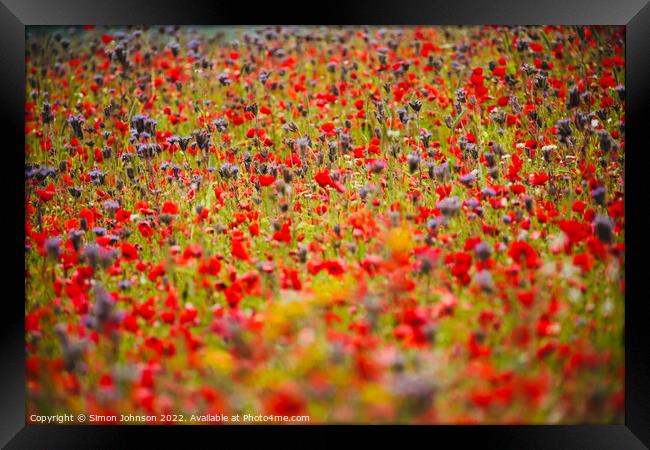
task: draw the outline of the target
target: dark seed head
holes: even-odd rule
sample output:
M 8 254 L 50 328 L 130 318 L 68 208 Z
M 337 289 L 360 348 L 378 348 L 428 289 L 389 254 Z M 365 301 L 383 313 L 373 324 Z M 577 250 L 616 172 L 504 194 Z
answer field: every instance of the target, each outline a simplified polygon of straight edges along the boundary
M 602 215 L 597 215 L 594 221 L 594 227 L 596 234 L 601 241 L 607 243 L 612 243 L 613 231 L 614 225 L 612 221 L 608 216 Z
M 490 256 L 492 252 L 491 248 L 490 247 L 486 242 L 482 241 L 481 240 L 474 248 L 475 251 L 478 259 L 482 261 L 483 261 L 487 260 Z
M 603 186 L 600 186 L 592 190 L 592 196 L 597 205 L 604 206 L 605 206 L 606 190 Z
M 52 260 L 57 260 L 59 256 L 60 250 L 61 239 L 58 237 L 51 237 L 53 238 L 48 238 L 45 242 L 44 246 L 49 258 L 54 259 Z
M 420 157 L 418 153 L 412 152 L 414 153 L 409 154 L 407 158 L 410 174 L 414 173 L 418 168 L 420 163 Z

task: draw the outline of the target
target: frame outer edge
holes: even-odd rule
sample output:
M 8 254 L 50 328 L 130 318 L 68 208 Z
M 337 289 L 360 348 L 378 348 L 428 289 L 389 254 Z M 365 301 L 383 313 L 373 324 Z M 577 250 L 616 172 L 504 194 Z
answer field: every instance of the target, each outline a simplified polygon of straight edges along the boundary
M 650 87 L 650 2 L 646 4 L 626 25 L 626 94 L 627 98 L 626 119 L 626 154 L 628 149 L 634 156 L 635 164 L 626 164 L 625 170 L 626 214 L 626 248 L 633 242 L 635 255 L 627 253 L 626 259 L 633 255 L 632 263 L 626 264 L 626 290 L 625 309 L 625 423 L 629 430 L 646 446 L 650 446 L 650 364 L 648 353 L 647 314 L 644 314 L 644 306 L 647 302 L 647 286 L 642 282 L 647 273 L 643 259 L 648 253 L 648 244 L 647 231 L 650 226 L 646 214 L 642 208 L 631 207 L 628 205 L 641 205 L 646 188 L 647 166 L 641 163 L 647 156 L 647 121 L 649 116 Z M 626 293 L 633 293 L 634 298 Z
M 25 27 L 21 20 L 3 3 L 0 6 L 0 52 L 2 59 L 0 66 L 0 84 L 3 88 L 0 100 L 0 121 L 9 132 L 4 134 L 5 151 L 3 151 L 3 166 L 20 171 L 24 163 L 24 123 L 22 119 L 24 115 L 25 87 L 24 61 Z M 0 345 L 3 354 L 0 387 L 2 406 L 0 413 L 0 445 L 4 445 L 25 426 L 24 302 L 24 289 L 19 289 L 20 295 L 14 294 L 13 290 L 1 289 L 0 293 L 3 309 L 1 314 L 4 325 L 0 330 Z M 24 217 L 17 214 L 4 216 L 3 222 L 11 231 L 5 244 L 18 254 L 18 262 L 6 258 L 2 274 L 11 284 L 16 283 L 24 273 Z M 24 186 L 16 186 L 14 180 L 21 180 L 20 176 L 0 176 L 5 199 L 3 204 L 24 212 Z

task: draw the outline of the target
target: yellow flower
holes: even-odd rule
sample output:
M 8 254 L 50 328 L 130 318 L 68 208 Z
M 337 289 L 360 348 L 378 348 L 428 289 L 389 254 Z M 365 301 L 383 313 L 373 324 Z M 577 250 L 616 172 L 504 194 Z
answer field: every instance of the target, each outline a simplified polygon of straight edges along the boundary
M 289 332 L 297 325 L 299 321 L 307 315 L 309 311 L 309 306 L 307 300 L 301 299 L 291 299 L 287 300 L 282 300 L 275 302 L 270 306 L 265 319 L 266 324 L 265 329 L 267 337 L 274 338 L 278 336 Z
M 384 404 L 391 403 L 392 397 L 390 393 L 386 388 L 379 384 L 375 383 L 368 383 L 361 389 L 360 396 L 363 402 L 367 404 Z
M 412 233 L 407 227 L 395 227 L 389 232 L 386 243 L 392 257 L 399 257 L 409 252 L 413 247 Z
M 219 349 L 209 349 L 203 356 L 203 363 L 219 372 L 227 374 L 230 373 L 233 367 L 233 363 L 232 356 L 227 352 L 223 350 Z
M 296 372 L 300 375 L 305 375 L 310 371 L 318 368 L 325 359 L 327 355 L 324 346 L 319 343 L 315 343 L 306 347 L 297 355 L 295 360 L 296 364 Z
M 314 302 L 319 305 L 326 306 L 332 305 L 338 303 L 344 302 L 353 296 L 353 288 L 357 285 L 357 281 L 351 274 L 347 274 L 342 277 L 337 277 L 325 275 L 315 277 L 312 283 L 312 290 L 314 294 Z
M 277 368 L 261 367 L 260 368 L 250 371 L 246 379 L 247 384 L 254 389 L 263 389 L 276 386 L 287 378 L 288 373 Z

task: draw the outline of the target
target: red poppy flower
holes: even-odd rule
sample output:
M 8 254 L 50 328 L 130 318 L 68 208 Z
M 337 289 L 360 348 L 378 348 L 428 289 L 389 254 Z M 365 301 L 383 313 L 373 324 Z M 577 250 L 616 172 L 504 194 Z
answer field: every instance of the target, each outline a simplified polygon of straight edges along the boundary
M 519 262 L 523 259 L 527 267 L 532 268 L 537 267 L 539 263 L 538 259 L 538 255 L 535 249 L 527 243 L 523 241 L 516 241 L 511 244 L 508 254 L 515 262 Z
M 329 170 L 325 169 L 322 169 L 316 173 L 315 178 L 319 186 L 323 187 L 329 186 L 335 188 L 339 192 L 344 193 L 346 190 L 345 186 L 341 183 L 332 179 L 329 173 Z
M 277 241 L 282 242 L 288 243 L 291 241 L 290 224 L 289 222 L 285 222 L 282 226 L 281 230 L 274 233 L 273 235 L 273 239 Z
M 137 248 L 133 245 L 132 245 L 127 242 L 125 242 L 121 244 L 121 250 L 123 259 L 127 261 L 132 261 L 138 258 L 138 252 Z
M 218 275 L 221 269 L 221 263 L 218 258 L 214 257 L 210 257 L 208 261 L 202 261 L 200 265 L 198 270 L 200 274 L 208 274 L 214 276 Z
M 320 187 L 323 187 L 331 185 L 332 181 L 328 170 L 326 169 L 322 169 L 316 173 L 315 178 Z
M 543 173 L 537 173 L 532 176 L 531 180 L 531 184 L 535 186 L 540 186 L 545 184 L 550 178 L 547 174 Z
M 260 175 L 258 178 L 259 182 L 261 186 L 266 187 L 272 185 L 275 181 L 275 177 L 272 175 Z
M 238 259 L 243 260 L 249 260 L 249 256 L 246 250 L 244 242 L 242 237 L 233 237 L 231 241 L 231 254 Z
M 131 217 L 131 212 L 124 210 L 120 208 L 115 213 L 115 217 L 118 222 L 123 223 L 129 222 Z
M 334 124 L 330 122 L 329 122 L 322 124 L 321 129 L 326 132 L 331 132 L 334 128 Z
M 164 212 L 162 213 L 174 215 L 178 213 L 178 206 L 174 203 L 166 201 L 163 204 L 162 210 Z
M 53 197 L 56 193 L 56 191 L 55 187 L 53 183 L 49 183 L 47 187 L 44 189 L 37 189 L 36 192 L 42 202 L 46 202 L 53 198 Z
M 148 222 L 144 221 L 138 223 L 138 228 L 140 232 L 143 237 L 148 238 L 152 236 L 154 232 L 153 229 Z

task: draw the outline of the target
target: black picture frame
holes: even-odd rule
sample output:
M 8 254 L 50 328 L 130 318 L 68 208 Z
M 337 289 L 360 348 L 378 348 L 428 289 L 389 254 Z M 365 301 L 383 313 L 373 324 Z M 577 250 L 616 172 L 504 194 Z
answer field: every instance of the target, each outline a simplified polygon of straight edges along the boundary
M 282 439 L 286 444 L 313 447 L 339 445 L 339 430 L 370 431 L 368 439 L 397 439 L 402 445 L 422 439 L 424 444 L 445 441 L 458 445 L 473 444 L 491 448 L 536 448 L 633 449 L 650 447 L 650 366 L 644 282 L 648 221 L 644 206 L 644 174 L 649 145 L 646 136 L 650 90 L 650 9 L 649 0 L 627 0 L 616 2 L 605 0 L 496 0 L 480 3 L 467 0 L 418 2 L 411 0 L 378 0 L 354 3 L 334 1 L 290 6 L 269 3 L 172 0 L 116 0 L 101 2 L 97 0 L 0 0 L 0 85 L 3 132 L 2 177 L 5 234 L 5 266 L 2 271 L 6 279 L 2 291 L 2 356 L 0 416 L 0 443 L 7 448 L 127 448 L 135 444 L 135 436 L 167 443 L 180 437 L 179 445 L 192 445 L 196 438 L 186 441 L 188 431 L 219 440 L 236 436 L 240 444 L 245 445 L 252 439 Z M 266 23 L 297 24 L 437 24 L 495 24 L 514 25 L 579 24 L 626 25 L 626 220 L 625 425 L 533 426 L 405 426 L 368 427 L 358 426 L 263 427 L 259 426 L 178 427 L 35 425 L 25 425 L 24 312 L 24 286 L 20 282 L 24 269 L 24 156 L 18 149 L 24 146 L 25 56 L 25 25 L 228 24 L 262 24 Z

